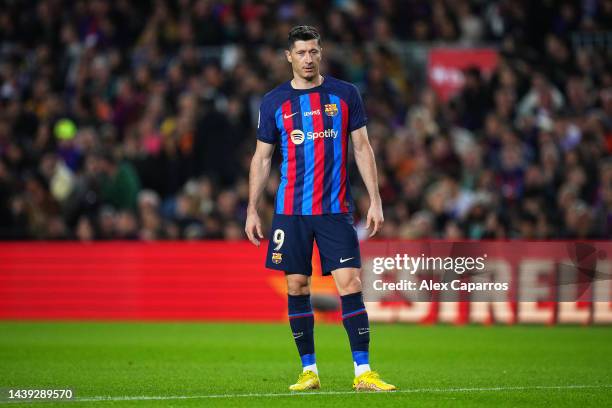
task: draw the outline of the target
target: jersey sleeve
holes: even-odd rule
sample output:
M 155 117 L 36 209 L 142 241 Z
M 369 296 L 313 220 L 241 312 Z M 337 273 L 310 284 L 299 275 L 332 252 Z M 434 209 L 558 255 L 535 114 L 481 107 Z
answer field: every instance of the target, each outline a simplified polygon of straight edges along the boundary
M 275 123 L 274 112 L 273 112 L 269 102 L 264 98 L 261 104 L 258 117 L 257 133 L 257 139 L 266 143 L 273 144 L 277 141 L 278 130 Z
M 356 86 L 352 85 L 349 100 L 349 116 L 348 131 L 351 132 L 364 126 L 368 123 L 368 119 L 365 110 L 364 104 L 361 96 L 359 91 Z

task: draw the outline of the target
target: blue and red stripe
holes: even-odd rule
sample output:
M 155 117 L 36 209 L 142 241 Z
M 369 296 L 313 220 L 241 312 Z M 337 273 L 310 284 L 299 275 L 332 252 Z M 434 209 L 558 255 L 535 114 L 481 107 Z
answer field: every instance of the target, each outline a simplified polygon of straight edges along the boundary
M 340 109 L 340 98 L 335 95 L 329 95 L 330 104 L 336 105 L 336 107 L 340 111 L 332 117 L 331 116 L 333 129 L 337 131 L 339 135 L 339 137 L 333 140 L 333 161 L 331 175 L 331 186 L 330 197 L 331 213 L 340 213 L 340 202 L 339 198 L 341 185 L 341 169 L 343 165 L 342 160 L 342 154 L 343 144 L 342 140 L 345 136 L 342 132 L 342 116 L 343 112 Z
M 301 214 L 306 215 L 312 215 L 313 203 L 313 189 L 314 181 L 315 159 L 315 147 L 312 139 L 309 140 L 306 136 L 310 133 L 314 132 L 314 125 L 312 116 L 302 116 L 302 122 L 305 139 L 303 144 L 305 172 L 303 183 L 303 190 L 302 209 Z M 305 112 L 310 112 L 311 110 L 310 98 L 308 94 L 300 95 L 301 116 Z
M 280 144 L 281 154 L 283 158 L 280 168 L 281 175 L 280 182 L 276 198 L 275 210 L 277 214 L 284 214 L 284 202 L 285 188 L 287 184 L 288 153 L 289 135 L 286 131 L 283 121 L 283 105 L 280 106 L 275 113 L 275 116 L 277 128 L 281 130 L 280 139 Z
M 306 313 L 289 314 L 288 316 L 290 320 L 293 319 L 306 317 L 310 317 L 314 316 L 313 313 L 314 312 L 304 312 Z
M 314 172 L 313 189 L 312 212 L 313 215 L 318 215 L 322 214 L 322 204 L 323 188 L 325 157 L 325 137 L 320 137 L 313 140 L 315 156 L 314 157 Z M 311 115 L 313 123 L 313 127 L 315 134 L 321 135 L 325 130 L 322 115 L 323 115 L 319 92 L 309 94 L 310 100 Z M 314 114 L 317 110 L 319 114 Z
M 302 214 L 302 209 L 305 169 L 305 163 L 304 142 L 300 145 L 296 145 L 295 148 L 296 174 L 295 178 L 293 210 L 294 214 Z M 294 112 L 298 112 L 293 118 L 294 129 L 303 129 L 302 119 L 303 115 L 301 111 L 301 106 L 298 98 L 292 100 L 293 102 Z
M 367 313 L 367 310 L 364 308 L 362 308 L 346 314 L 343 314 L 342 317 L 344 319 L 359 315 Z
M 334 157 L 334 147 L 335 139 L 331 138 L 331 139 L 326 138 L 324 141 L 324 148 L 325 160 L 324 165 L 323 188 L 322 204 L 321 205 L 323 213 L 330 213 L 331 211 L 332 192 Z M 340 128 L 336 129 L 334 127 L 333 117 L 325 113 L 325 106 L 330 104 L 330 95 L 326 93 L 321 93 L 322 117 L 323 119 L 324 129 L 330 129 L 338 132 L 336 139 L 338 139 L 342 137 Z
M 294 129 L 293 122 L 292 107 L 291 101 L 289 100 L 282 104 L 283 124 L 287 138 L 287 154 L 286 159 L 288 163 L 287 168 L 287 177 L 286 175 L 287 182 L 285 188 L 283 208 L 283 214 L 289 215 L 293 214 L 294 187 L 296 182 L 296 174 L 295 145 L 291 140 L 291 133 Z
M 347 183 L 347 173 L 346 166 L 347 168 L 348 128 L 349 109 L 345 101 L 340 98 L 340 112 L 342 120 L 342 131 L 341 135 L 342 145 L 342 157 L 341 172 L 340 176 L 341 182 L 338 198 L 341 212 L 347 212 L 348 210 L 346 197 Z

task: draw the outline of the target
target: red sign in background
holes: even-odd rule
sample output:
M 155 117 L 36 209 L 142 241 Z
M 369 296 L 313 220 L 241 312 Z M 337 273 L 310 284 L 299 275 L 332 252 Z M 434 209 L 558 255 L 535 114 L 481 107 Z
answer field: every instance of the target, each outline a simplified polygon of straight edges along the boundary
M 275 292 L 270 279 L 279 274 L 263 267 L 265 252 L 250 244 L 221 242 L 193 243 L 143 243 L 116 242 L 90 244 L 68 243 L 22 243 L 0 245 L 0 319 L 164 319 L 233 320 L 280 320 L 286 317 L 286 296 Z
M 81 319 L 282 321 L 287 319 L 284 275 L 264 268 L 265 242 L 259 249 L 247 242 L 180 242 L 158 243 L 121 242 L 84 244 L 80 243 L 0 243 L 0 319 Z M 433 323 L 441 321 L 452 323 L 612 323 L 612 302 L 523 302 L 517 306 L 512 301 L 490 303 L 462 301 L 453 302 L 385 302 L 367 303 L 372 321 Z M 556 250 L 550 246 L 524 242 L 475 244 L 481 250 L 490 252 L 516 270 L 527 256 L 531 263 L 538 260 L 549 261 L 541 272 L 546 276 L 553 271 L 555 260 L 568 255 L 567 243 L 559 243 Z M 422 253 L 426 244 L 417 242 L 384 244 L 380 242 L 364 243 L 362 249 L 364 269 L 366 274 L 374 256 L 392 256 L 394 252 Z M 321 278 L 318 262 L 313 262 L 313 293 L 329 297 L 336 296 L 332 278 Z M 612 253 L 612 242 L 598 243 L 598 254 L 607 256 Z M 339 310 L 318 314 L 321 318 L 338 319 Z M 610 289 L 611 280 L 607 279 L 604 286 Z M 513 271 L 512 276 L 519 277 L 521 272 Z
M 490 76 L 493 71 L 496 67 L 498 62 L 498 54 L 495 49 L 485 48 L 474 49 L 466 48 L 434 48 L 429 51 L 428 66 L 428 82 L 441 100 L 446 101 L 450 98 L 462 88 L 464 83 L 464 79 L 463 70 L 473 66 L 478 67 L 485 78 Z
M 594 323 L 601 324 L 612 323 L 612 241 L 463 241 L 423 240 L 419 241 L 375 241 L 362 244 L 363 273 L 362 280 L 366 300 L 370 300 L 368 311 L 371 320 L 391 322 L 415 322 L 427 324 L 442 322 L 456 324 L 477 323 L 488 324 L 492 323 L 587 324 Z M 428 290 L 422 296 L 416 291 L 383 289 L 380 282 L 394 283 L 412 281 L 418 286 L 433 279 L 439 283 L 443 274 L 447 283 L 453 280 L 468 282 L 505 282 L 508 286 L 507 290 L 472 291 L 458 290 Z M 411 274 L 402 261 L 395 267 L 392 259 L 403 256 L 444 260 L 462 260 L 479 258 L 484 261 L 483 274 L 478 271 L 436 269 L 438 273 L 432 274 L 425 266 Z M 390 269 L 376 274 L 374 264 L 381 266 L 384 259 L 390 261 Z M 380 290 L 373 290 L 377 279 Z

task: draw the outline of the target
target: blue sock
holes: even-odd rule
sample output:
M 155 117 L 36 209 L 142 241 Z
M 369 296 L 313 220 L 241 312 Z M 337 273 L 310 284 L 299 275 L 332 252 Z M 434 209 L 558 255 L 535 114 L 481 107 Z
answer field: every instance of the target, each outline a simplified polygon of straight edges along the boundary
M 299 296 L 288 295 L 288 306 L 289 320 L 293 335 L 302 363 L 303 367 L 314 365 L 316 362 L 314 348 L 314 319 L 310 299 L 310 295 L 297 295 Z
M 363 300 L 361 291 L 350 295 L 341 296 L 343 324 L 348 335 L 354 362 L 356 366 L 369 364 L 369 353 L 370 331 L 368 317 Z

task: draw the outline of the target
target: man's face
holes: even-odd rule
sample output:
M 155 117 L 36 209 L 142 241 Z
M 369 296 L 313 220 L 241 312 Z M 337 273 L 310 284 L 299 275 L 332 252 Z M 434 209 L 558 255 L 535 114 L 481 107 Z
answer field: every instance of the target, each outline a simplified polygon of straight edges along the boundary
M 305 41 L 301 40 L 295 41 L 291 50 L 285 51 L 288 62 L 290 62 L 295 75 L 307 80 L 311 80 L 319 75 L 319 70 L 321 59 L 321 48 L 318 43 L 318 40 L 314 39 Z

